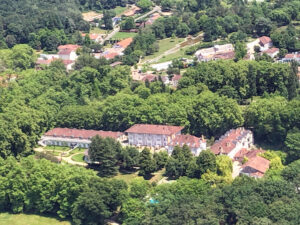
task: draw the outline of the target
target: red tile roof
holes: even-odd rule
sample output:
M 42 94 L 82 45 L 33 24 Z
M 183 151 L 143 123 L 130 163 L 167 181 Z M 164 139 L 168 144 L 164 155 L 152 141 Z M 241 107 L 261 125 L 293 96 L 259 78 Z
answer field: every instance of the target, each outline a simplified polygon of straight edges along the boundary
M 268 49 L 262 52 L 268 54 L 272 54 L 280 51 L 279 50 L 278 48 L 272 48 Z
M 59 50 L 58 54 L 61 55 L 70 55 L 71 52 L 76 51 L 73 49 L 63 49 Z
M 143 82 L 146 82 L 147 79 L 150 83 L 151 82 L 156 81 L 154 80 L 158 78 L 157 77 L 156 75 L 148 74 L 149 75 L 145 75 L 142 79 Z
M 241 167 L 244 168 L 249 167 L 254 169 L 258 171 L 263 174 L 268 170 L 270 165 L 270 161 L 264 158 L 259 156 L 256 156 L 252 158 Z
M 243 128 L 236 128 L 238 129 L 233 129 L 229 131 L 228 131 L 222 136 L 221 136 L 219 140 L 214 143 L 211 147 L 211 151 L 215 154 L 228 154 L 236 147 L 236 143 L 251 131 Z
M 81 47 L 82 46 L 77 45 L 69 44 L 65 45 L 62 45 L 58 46 L 58 50 L 69 49 L 77 50 L 77 49 Z
M 169 144 L 170 146 L 174 146 L 178 145 L 182 147 L 185 143 L 188 147 L 193 148 L 199 148 L 201 143 L 206 141 L 205 139 L 199 138 L 195 136 L 191 135 L 177 135 Z
M 121 137 L 124 133 L 120 132 L 104 131 L 100 130 L 90 130 L 80 129 L 60 128 L 55 128 L 45 133 L 44 136 L 49 136 L 62 137 L 76 138 L 89 139 L 97 135 L 98 135 L 105 138 L 105 137 L 109 137 L 117 139 L 117 138 Z
M 183 77 L 180 75 L 175 75 L 172 77 L 172 81 L 178 81 Z
M 292 54 L 287 54 L 286 53 L 285 58 L 289 59 L 300 58 L 300 53 L 296 54 L 298 53 L 290 53 Z
M 134 38 L 127 38 L 115 44 L 115 46 L 120 46 L 120 47 L 125 49 L 132 43 L 133 39 Z
M 135 125 L 125 131 L 125 133 L 132 133 L 151 134 L 155 134 L 166 135 L 170 135 L 175 134 L 181 131 L 184 127 L 178 126 L 160 125 L 142 124 L 135 124 Z
M 249 150 L 248 150 L 244 148 L 242 149 L 235 154 L 234 159 L 234 160 L 242 162 L 245 156 L 246 158 L 247 156 L 248 160 L 251 160 L 253 158 L 255 158 L 258 154 L 266 152 L 265 151 L 261 149 Z
M 117 56 L 120 55 L 116 52 L 108 52 L 108 53 L 103 55 L 103 57 L 107 59 L 107 60 L 112 59 L 113 59 Z
M 259 38 L 260 42 L 264 45 L 265 45 L 272 42 L 271 38 L 266 36 L 263 36 Z

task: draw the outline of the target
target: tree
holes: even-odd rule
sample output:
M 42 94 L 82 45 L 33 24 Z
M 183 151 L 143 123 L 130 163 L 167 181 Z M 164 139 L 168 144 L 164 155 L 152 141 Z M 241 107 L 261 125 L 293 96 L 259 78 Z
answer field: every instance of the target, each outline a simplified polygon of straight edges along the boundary
M 121 163 L 120 167 L 127 170 L 132 170 L 139 165 L 139 151 L 134 147 L 128 147 L 128 146 L 122 150 L 120 154 L 120 159 Z
M 260 17 L 256 19 L 255 24 L 255 28 L 256 32 L 259 36 L 263 36 L 264 35 L 269 36 L 270 32 L 272 28 L 272 21 L 271 23 L 270 19 L 262 17 Z
M 116 15 L 115 11 L 111 10 L 105 10 L 103 14 L 103 18 L 102 18 L 105 28 L 105 29 L 110 30 L 114 29 L 113 28 L 113 23 L 112 18 L 116 16 Z
M 156 165 L 154 160 L 149 149 L 148 148 L 144 148 L 142 152 L 140 154 L 139 166 L 140 166 L 139 174 L 142 176 L 146 177 L 150 176 L 152 172 L 154 172 L 156 169 Z
M 136 4 L 137 6 L 141 8 L 144 12 L 149 10 L 152 5 L 152 2 L 149 0 L 139 0 Z
M 112 176 L 116 174 L 118 170 L 118 168 L 117 164 L 119 155 L 121 151 L 121 147 L 120 143 L 112 138 L 103 138 L 97 135 L 93 137 L 91 143 L 89 147 L 89 155 L 92 162 L 96 162 L 100 163 L 96 166 L 99 168 L 99 174 L 102 176 Z
M 30 46 L 22 44 L 23 45 L 16 45 L 12 48 L 12 52 L 11 57 L 14 70 L 15 69 L 19 69 L 23 70 L 31 68 L 33 68 L 35 64 L 36 56 L 34 53 L 33 49 Z
M 141 177 L 137 178 L 135 178 L 130 184 L 130 190 L 129 194 L 131 198 L 135 198 L 140 199 L 142 200 L 147 194 L 150 190 L 150 186 L 151 187 L 149 182 L 145 180 Z
M 245 43 L 244 43 L 237 41 L 235 45 L 235 61 L 238 61 L 242 59 L 246 56 L 247 52 L 247 51 Z
M 169 157 L 167 152 L 165 151 L 161 151 L 158 153 L 154 153 L 153 157 L 156 163 L 157 169 L 158 170 L 164 168 L 167 162 L 168 158 Z
M 196 177 L 199 178 L 205 173 L 208 171 L 215 173 L 217 172 L 217 168 L 216 157 L 210 150 L 203 150 L 199 155 L 196 160 L 197 167 Z
M 134 20 L 134 18 L 132 17 L 127 17 L 121 24 L 121 29 L 123 30 L 127 30 L 134 29 L 136 26 Z
M 296 128 L 292 129 L 293 130 L 288 131 L 287 136 L 284 143 L 286 152 L 288 153 L 290 160 L 296 160 L 300 159 L 300 130 Z

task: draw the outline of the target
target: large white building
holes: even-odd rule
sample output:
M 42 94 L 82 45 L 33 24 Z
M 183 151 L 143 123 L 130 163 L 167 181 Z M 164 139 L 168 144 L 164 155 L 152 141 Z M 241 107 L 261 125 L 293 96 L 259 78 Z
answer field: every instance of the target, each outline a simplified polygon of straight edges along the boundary
M 121 132 L 103 131 L 79 129 L 61 128 L 54 128 L 43 135 L 40 142 L 41 144 L 48 145 L 67 146 L 74 147 L 76 146 L 84 148 L 89 148 L 90 143 L 92 138 L 97 135 L 101 137 L 109 137 L 113 138 L 117 140 L 123 140 L 125 134 Z

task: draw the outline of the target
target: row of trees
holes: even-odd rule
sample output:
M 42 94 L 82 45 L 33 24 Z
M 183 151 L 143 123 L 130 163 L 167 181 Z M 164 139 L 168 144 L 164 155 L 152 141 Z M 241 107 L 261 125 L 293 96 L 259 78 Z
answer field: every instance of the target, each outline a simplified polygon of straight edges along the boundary
M 109 180 L 100 178 L 92 171 L 81 168 L 64 165 L 60 165 L 44 160 L 37 160 L 32 157 L 22 158 L 19 162 L 14 158 L 10 157 L 5 160 L 0 157 L 0 169 L 1 185 L 0 203 L 1 211 L 6 211 L 16 213 L 20 213 L 24 212 L 31 213 L 46 213 L 58 216 L 62 218 L 72 218 L 75 224 L 96 224 L 103 224 L 105 219 L 109 218 L 113 214 L 126 198 L 127 186 L 123 181 L 111 179 Z

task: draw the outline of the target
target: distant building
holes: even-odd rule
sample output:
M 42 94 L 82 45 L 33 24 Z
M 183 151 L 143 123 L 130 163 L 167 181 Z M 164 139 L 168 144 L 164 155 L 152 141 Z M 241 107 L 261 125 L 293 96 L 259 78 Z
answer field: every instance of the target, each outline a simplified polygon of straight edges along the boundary
M 72 147 L 76 146 L 84 148 L 88 148 L 91 142 L 91 140 L 94 136 L 98 135 L 101 137 L 106 138 L 104 137 L 109 137 L 113 138 L 117 140 L 123 140 L 125 134 L 121 132 L 103 131 L 79 129 L 61 128 L 54 128 L 43 135 L 40 142 L 45 145 L 69 146 Z
M 148 25 L 152 25 L 157 19 L 161 17 L 162 16 L 158 13 L 153 13 L 155 14 L 150 15 L 150 17 L 146 22 L 145 24 Z
M 295 61 L 299 63 L 300 63 L 300 52 L 295 52 L 297 53 L 292 53 L 286 54 L 284 58 L 281 59 L 282 62 L 290 62 Z
M 248 130 L 244 129 L 246 128 L 240 127 L 242 128 L 232 129 L 228 131 L 217 140 L 211 147 L 212 152 L 217 155 L 227 155 L 231 158 L 233 159 L 234 157 L 242 148 L 249 149 L 254 145 L 253 135 L 252 131 Z
M 198 61 L 206 62 L 208 61 L 222 59 L 233 59 L 235 55 L 234 48 L 232 44 L 227 44 L 223 45 L 215 45 L 214 47 L 203 49 L 198 50 L 195 54 L 196 58 L 197 56 Z
M 270 161 L 260 156 L 256 156 L 258 155 L 255 156 L 247 161 L 246 163 L 242 165 L 242 170 L 241 168 L 240 174 L 248 175 L 248 176 L 256 178 L 260 178 L 263 177 L 266 172 L 269 168 L 270 164 Z
M 170 82 L 171 86 L 176 87 L 178 86 L 179 80 L 183 77 L 180 75 L 174 75 L 171 80 Z
M 70 44 L 66 45 L 60 45 L 58 48 L 59 52 L 58 53 L 59 58 L 63 60 L 76 60 L 78 56 L 77 57 L 76 50 L 81 47 L 79 45 L 75 45 Z
M 144 75 L 141 80 L 144 82 L 148 81 L 149 82 L 153 82 L 158 80 L 158 76 L 156 75 L 150 74 L 146 74 L 148 75 Z
M 116 26 L 118 24 L 120 24 L 118 23 L 122 20 L 121 17 L 116 17 L 112 18 L 113 27 L 114 26 Z
M 271 48 L 266 50 L 261 52 L 263 54 L 264 53 L 268 55 L 273 58 L 274 58 L 278 55 L 279 51 L 279 49 L 277 48 Z
M 260 51 L 265 51 L 272 47 L 273 45 L 271 38 L 266 36 L 263 36 L 259 38 Z
M 116 43 L 113 47 L 114 48 L 120 48 L 124 50 L 133 42 L 133 38 L 127 38 L 125 39 L 120 41 Z
M 96 43 L 100 43 L 103 39 L 104 35 L 102 34 L 94 34 L 96 33 L 88 34 L 83 33 L 81 34 L 83 38 L 84 37 L 87 35 L 89 35 L 90 39 L 91 40 L 95 42 Z
M 181 134 L 181 130 L 184 128 L 180 126 L 158 125 L 146 124 L 136 124 L 130 128 L 125 131 L 125 134 L 129 135 L 128 136 L 128 141 L 129 145 L 139 146 L 156 147 L 166 147 L 176 136 Z
M 199 138 L 192 135 L 176 135 L 174 139 L 173 138 L 167 146 L 167 148 L 168 154 L 171 155 L 173 151 L 175 146 L 179 146 L 181 147 L 185 145 L 187 145 L 190 149 L 192 153 L 194 156 L 198 156 L 202 150 L 206 150 L 206 140 L 203 138 L 205 137 Z

